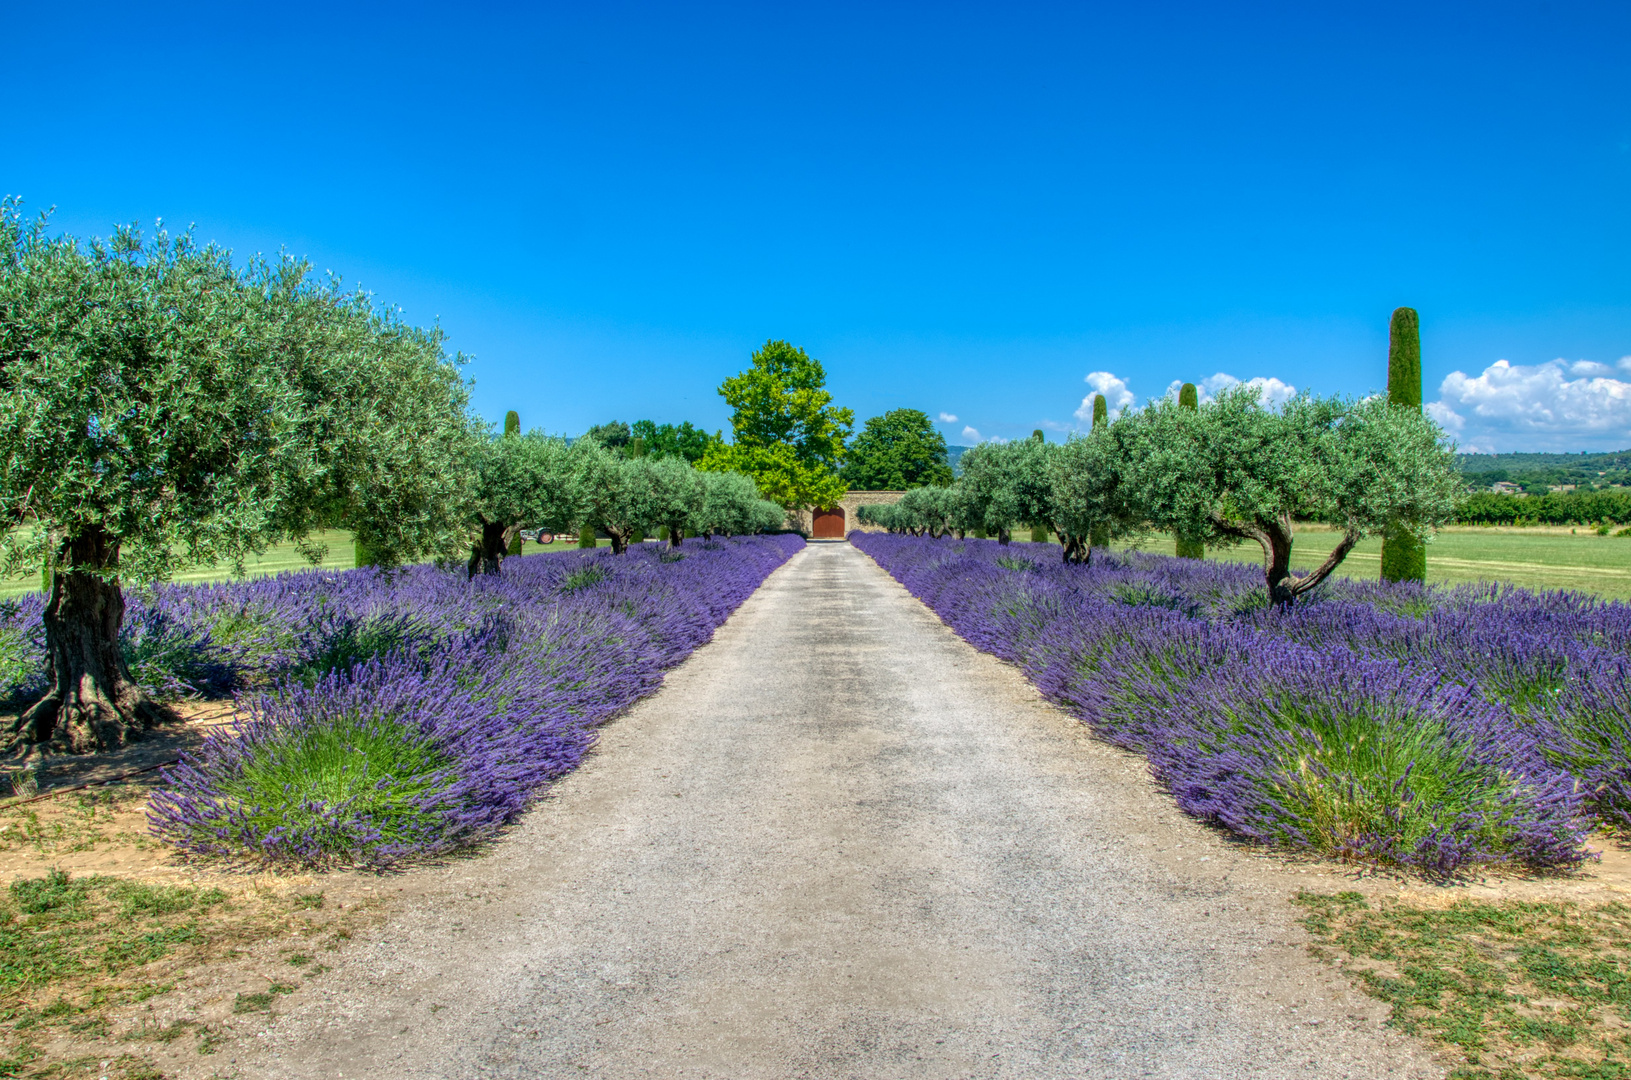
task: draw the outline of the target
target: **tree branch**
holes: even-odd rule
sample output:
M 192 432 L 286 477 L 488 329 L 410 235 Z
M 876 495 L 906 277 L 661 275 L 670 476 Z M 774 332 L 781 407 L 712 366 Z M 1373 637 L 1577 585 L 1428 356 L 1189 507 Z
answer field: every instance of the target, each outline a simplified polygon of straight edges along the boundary
M 1359 533 L 1351 530 L 1346 532 L 1342 540 L 1322 564 L 1310 573 L 1299 578 L 1293 579 L 1290 589 L 1294 596 L 1301 595 L 1316 587 L 1332 573 L 1361 538 Z
M 1267 530 L 1255 525 L 1249 525 L 1232 522 L 1223 517 L 1219 511 L 1214 510 L 1209 513 L 1209 519 L 1215 528 L 1223 534 L 1245 540 L 1252 540 L 1259 544 L 1263 552 L 1265 568 L 1273 562 L 1273 541 Z

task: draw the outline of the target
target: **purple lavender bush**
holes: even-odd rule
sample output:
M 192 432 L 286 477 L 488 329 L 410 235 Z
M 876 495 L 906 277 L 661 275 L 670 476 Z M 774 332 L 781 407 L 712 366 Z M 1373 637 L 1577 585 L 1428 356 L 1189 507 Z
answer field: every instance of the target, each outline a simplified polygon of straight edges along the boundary
M 227 585 L 155 589 L 140 599 L 165 618 L 135 612 L 158 640 L 191 640 L 200 677 L 188 687 L 199 692 L 234 685 L 250 718 L 169 770 L 148 811 L 153 832 L 189 854 L 271 865 L 380 867 L 474 843 L 513 821 L 544 784 L 575 767 L 594 740 L 597 726 L 659 685 L 663 673 L 709 639 L 719 624 L 804 542 L 797 536 L 770 536 L 689 545 L 678 555 L 649 546 L 617 558 L 598 550 L 509 558 L 501 574 L 467 581 L 464 574 L 421 565 L 400 571 L 305 572 Z
M 1631 803 L 1628 609 L 1579 597 L 1479 587 L 1440 589 L 1333 579 L 1289 611 L 1270 607 L 1259 574 L 1253 567 L 1134 553 L 1097 559 L 1091 567 L 1061 565 L 1050 553 L 994 543 L 856 533 L 850 538 L 973 645 L 1020 666 L 1047 696 L 1071 710 L 1108 740 L 1148 756 L 1153 773 L 1185 811 L 1253 841 L 1445 875 L 1478 863 L 1561 869 L 1579 864 L 1593 817 L 1623 823 Z

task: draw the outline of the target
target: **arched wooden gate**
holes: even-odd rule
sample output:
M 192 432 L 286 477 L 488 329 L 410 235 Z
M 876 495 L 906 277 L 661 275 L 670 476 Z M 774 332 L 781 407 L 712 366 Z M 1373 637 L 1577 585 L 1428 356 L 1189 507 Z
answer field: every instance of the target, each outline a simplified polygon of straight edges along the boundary
M 837 506 L 828 508 L 816 508 L 813 512 L 812 539 L 841 539 L 846 535 L 845 522 L 845 513 L 842 507 Z

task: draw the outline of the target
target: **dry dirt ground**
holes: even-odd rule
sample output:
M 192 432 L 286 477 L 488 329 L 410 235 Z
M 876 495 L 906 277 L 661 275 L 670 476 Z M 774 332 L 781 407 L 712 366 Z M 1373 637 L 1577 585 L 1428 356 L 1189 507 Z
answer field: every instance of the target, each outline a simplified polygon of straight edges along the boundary
M 1602 862 L 1568 879 L 1488 879 L 1447 888 L 1257 853 L 1182 815 L 1151 785 L 1143 760 L 1097 742 L 1008 667 L 963 643 L 860 552 L 844 544 L 814 544 L 783 567 L 654 695 L 606 728 L 597 751 L 501 841 L 475 857 L 392 876 L 253 881 L 177 865 L 138 839 L 102 847 L 116 872 L 325 893 L 332 918 L 350 910 L 353 922 L 289 932 L 199 969 L 155 1006 L 154 1021 L 205 1015 L 220 1026 L 210 1054 L 156 1047 L 154 1056 L 169 1077 L 779 1077 L 1438 1077 L 1444 1069 L 1425 1046 L 1382 1026 L 1386 1010 L 1310 954 L 1289 898 L 1301 889 L 1415 896 L 1436 903 L 1460 896 L 1631 900 L 1631 857 L 1610 846 Z M 302 933 L 331 945 L 318 978 L 286 978 Z M 279 980 L 290 985 L 266 1013 L 231 1014 L 232 1001 Z M 0 848 L 8 874 L 39 873 L 51 860 Z

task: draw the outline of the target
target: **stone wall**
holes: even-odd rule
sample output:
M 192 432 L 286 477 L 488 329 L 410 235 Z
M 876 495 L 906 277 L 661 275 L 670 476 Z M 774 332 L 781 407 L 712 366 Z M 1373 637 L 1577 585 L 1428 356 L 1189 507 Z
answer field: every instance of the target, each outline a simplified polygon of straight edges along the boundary
M 899 501 L 905 491 L 852 491 L 847 492 L 838 504 L 845 511 L 846 531 L 861 529 L 865 531 L 882 531 L 873 526 L 860 525 L 856 520 L 856 511 L 861 505 L 876 504 L 891 504 Z M 812 526 L 812 516 L 808 510 L 802 509 L 788 516 L 792 525 L 808 534 Z

